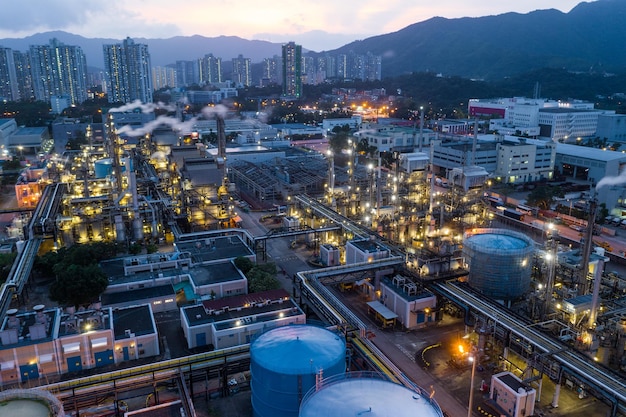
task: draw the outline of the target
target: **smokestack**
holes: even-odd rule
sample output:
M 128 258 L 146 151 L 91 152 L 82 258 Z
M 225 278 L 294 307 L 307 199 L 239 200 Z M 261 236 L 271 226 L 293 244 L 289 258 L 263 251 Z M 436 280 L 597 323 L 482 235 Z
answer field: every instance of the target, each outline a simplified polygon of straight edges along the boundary
M 590 309 L 590 313 L 589 317 L 588 326 L 589 329 L 595 328 L 598 313 L 600 285 L 601 283 L 604 266 L 604 260 L 600 259 L 596 265 L 596 268 L 594 272 L 594 281 L 592 297 L 592 305 Z M 601 250 L 598 254 L 602 256 L 604 255 L 604 249 L 600 248 Z
M 588 221 L 588 226 L 584 238 L 584 242 L 582 255 L 581 268 L 579 272 L 577 295 L 585 295 L 587 292 L 587 278 L 589 267 L 589 261 L 592 245 L 592 239 L 597 207 L 597 201 L 592 197 L 590 201 L 590 207 Z
M 225 132 L 225 124 L 224 120 L 222 116 L 216 113 L 217 130 L 218 142 L 218 157 L 225 159 L 226 155 L 225 154 L 226 139 Z

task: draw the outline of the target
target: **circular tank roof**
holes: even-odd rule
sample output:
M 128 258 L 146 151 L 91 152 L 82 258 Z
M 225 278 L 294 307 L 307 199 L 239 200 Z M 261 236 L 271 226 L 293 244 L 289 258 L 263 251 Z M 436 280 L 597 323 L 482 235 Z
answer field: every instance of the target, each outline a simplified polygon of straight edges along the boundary
M 251 346 L 251 359 L 264 368 L 287 374 L 293 374 L 314 373 L 321 369 L 329 368 L 345 357 L 345 344 L 342 338 L 326 329 L 310 326 L 289 325 L 271 330 L 258 337 Z
M 351 378 L 329 385 L 310 395 L 303 403 L 301 407 L 299 417 L 336 416 L 355 416 L 360 415 L 370 417 L 392 416 L 397 417 L 441 417 L 442 413 L 438 405 L 420 394 L 401 385 L 384 380 L 369 378 Z
M 482 234 L 477 234 L 471 236 L 466 240 L 476 245 L 479 245 L 485 248 L 491 249 L 512 250 L 523 249 L 529 246 L 529 243 L 523 239 L 506 234 L 490 233 L 486 233 Z

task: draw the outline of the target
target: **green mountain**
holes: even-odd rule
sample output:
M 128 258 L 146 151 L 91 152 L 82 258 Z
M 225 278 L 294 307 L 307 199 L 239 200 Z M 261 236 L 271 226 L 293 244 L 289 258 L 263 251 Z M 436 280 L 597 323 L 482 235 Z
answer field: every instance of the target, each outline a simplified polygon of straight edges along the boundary
M 448 19 L 437 17 L 411 25 L 399 31 L 350 43 L 331 53 L 347 53 L 351 51 L 361 54 L 368 52 L 383 56 L 382 71 L 384 77 L 413 72 L 424 71 L 481 79 L 501 78 L 541 68 L 566 68 L 571 71 L 619 71 L 626 68 L 626 0 L 599 0 L 591 3 L 581 3 L 567 14 L 554 9 L 537 11 L 526 14 L 511 13 L 477 18 Z

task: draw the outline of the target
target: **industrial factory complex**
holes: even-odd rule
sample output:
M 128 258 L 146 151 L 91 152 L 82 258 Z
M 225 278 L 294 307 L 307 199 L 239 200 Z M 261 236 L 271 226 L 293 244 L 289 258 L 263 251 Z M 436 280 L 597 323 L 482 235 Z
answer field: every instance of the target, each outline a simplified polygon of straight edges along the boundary
M 110 110 L 101 126 L 63 118 L 53 125 L 53 144 L 46 132 L 19 129 L 11 119 L 0 119 L 0 140 L 6 153 L 28 155 L 32 162 L 20 172 L 15 189 L 19 209 L 7 235 L 17 256 L 6 282 L 0 287 L 0 386 L 14 398 L 43 398 L 54 415 L 148 415 L 199 416 L 195 399 L 228 398 L 249 390 L 248 402 L 254 417 L 339 416 L 363 414 L 421 416 L 478 415 L 534 416 L 548 408 L 557 416 L 565 392 L 596 400 L 604 416 L 626 414 L 626 278 L 605 265 L 626 263 L 623 253 L 608 246 L 626 212 L 624 187 L 602 187 L 601 179 L 618 176 L 626 164 L 626 154 L 580 147 L 570 140 L 616 123 L 614 116 L 585 103 L 502 99 L 470 102 L 471 116 L 500 115 L 488 134 L 478 134 L 477 122 L 451 120 L 410 126 L 384 118 L 367 124 L 358 118 L 326 120 L 323 126 L 272 126 L 215 110 L 182 123 L 181 111 L 157 119 L 153 113 Z M 124 247 L 124 254 L 99 264 L 109 283 L 100 298 L 82 306 L 29 305 L 35 259 L 50 250 L 105 241 Z M 451 318 L 458 319 L 458 337 L 453 348 L 419 345 L 401 354 L 428 370 L 430 354 L 441 355 L 450 369 L 468 374 L 470 389 L 462 401 L 406 371 L 380 339 L 396 332 L 417 338 Z M 530 206 L 524 199 L 502 191 L 539 187 L 558 181 L 567 192 L 568 215 Z M 243 258 L 253 265 L 274 263 L 281 288 L 251 292 L 253 277 L 238 267 Z M 353 128 L 345 150 L 333 152 L 326 139 L 333 125 Z M 66 151 L 61 139 L 76 128 L 84 132 L 86 143 L 78 150 Z M 357 149 L 358 141 L 394 156 L 390 165 Z M 289 135 L 314 131 L 323 139 L 293 143 Z M 573 207 L 585 213 L 580 218 L 572 215 Z M 147 398 L 139 408 L 132 399 Z

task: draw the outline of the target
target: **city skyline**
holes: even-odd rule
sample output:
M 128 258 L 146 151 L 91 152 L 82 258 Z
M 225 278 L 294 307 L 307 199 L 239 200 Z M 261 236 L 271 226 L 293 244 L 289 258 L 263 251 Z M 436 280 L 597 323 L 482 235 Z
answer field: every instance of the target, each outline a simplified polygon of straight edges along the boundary
M 7 4 L 0 19 L 0 38 L 19 38 L 51 30 L 65 30 L 85 37 L 132 38 L 167 38 L 177 36 L 201 35 L 210 37 L 217 36 L 238 36 L 246 39 L 285 43 L 293 41 L 308 49 L 319 51 L 333 49 L 355 40 L 397 31 L 409 25 L 427 20 L 436 16 L 448 18 L 477 17 L 513 12 L 522 13 L 553 8 L 566 13 L 582 1 L 578 0 L 529 0 L 513 4 L 483 0 L 472 2 L 471 6 L 460 0 L 442 0 L 434 6 L 418 2 L 410 5 L 396 0 L 384 3 L 369 1 L 336 3 L 325 0 L 317 2 L 314 8 L 299 0 L 291 3 L 289 8 L 276 5 L 265 5 L 261 8 L 247 0 L 231 2 L 218 9 L 198 0 L 187 0 L 184 7 L 165 0 L 151 0 L 148 7 L 145 3 L 114 0 L 104 3 L 95 3 L 85 7 L 83 2 L 76 0 L 59 0 L 47 1 L 36 0 Z

